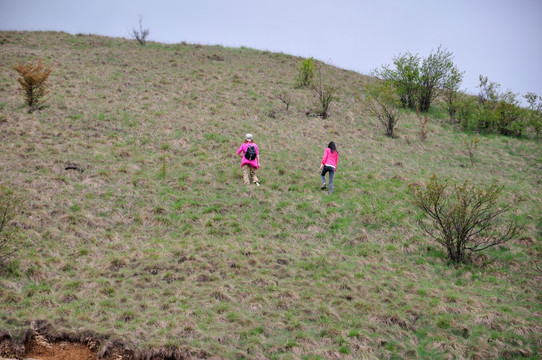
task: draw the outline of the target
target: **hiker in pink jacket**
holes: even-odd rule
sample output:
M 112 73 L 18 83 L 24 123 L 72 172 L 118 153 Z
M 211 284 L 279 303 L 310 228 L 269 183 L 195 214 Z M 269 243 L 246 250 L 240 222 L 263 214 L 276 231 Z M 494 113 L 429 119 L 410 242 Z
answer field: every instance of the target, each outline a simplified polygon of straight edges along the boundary
M 243 177 L 245 185 L 250 185 L 250 178 L 252 178 L 253 183 L 255 183 L 258 187 L 260 184 L 255 172 L 260 166 L 259 159 L 259 152 L 257 144 L 253 140 L 253 134 L 246 134 L 244 142 L 237 151 L 238 156 L 242 157 L 241 167 L 243 170 Z
M 328 145 L 324 152 L 320 167 L 322 184 L 321 189 L 324 190 L 326 189 L 325 173 L 329 173 L 329 190 L 328 194 L 331 194 L 333 190 L 333 183 L 335 172 L 337 171 L 337 167 L 339 154 L 337 150 L 334 142 L 332 140 Z

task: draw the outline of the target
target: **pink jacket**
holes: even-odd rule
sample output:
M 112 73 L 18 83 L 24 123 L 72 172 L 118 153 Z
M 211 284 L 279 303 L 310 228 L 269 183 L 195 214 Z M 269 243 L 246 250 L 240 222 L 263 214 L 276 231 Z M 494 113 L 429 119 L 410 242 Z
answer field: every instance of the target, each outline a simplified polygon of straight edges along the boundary
M 246 164 L 247 164 L 257 169 L 259 166 L 258 159 L 259 153 L 258 147 L 256 143 L 252 142 L 253 143 L 243 143 L 239 148 L 236 153 L 243 156 L 242 157 L 241 167 Z M 247 148 L 250 146 L 254 146 L 255 148 L 256 153 L 258 156 L 253 160 L 249 160 L 244 157 L 245 152 L 246 154 Z
M 321 164 L 326 165 L 331 165 L 335 167 L 336 172 L 337 168 L 339 153 L 337 152 L 331 152 L 331 148 L 326 148 L 322 159 Z

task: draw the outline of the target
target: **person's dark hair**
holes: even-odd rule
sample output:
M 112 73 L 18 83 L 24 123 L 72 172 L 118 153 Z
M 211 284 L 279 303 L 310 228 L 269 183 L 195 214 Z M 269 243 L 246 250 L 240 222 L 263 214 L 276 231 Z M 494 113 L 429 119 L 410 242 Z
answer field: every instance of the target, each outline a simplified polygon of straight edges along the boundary
M 332 140 L 328 145 L 328 149 L 329 147 L 332 153 L 334 152 L 338 152 L 335 144 Z

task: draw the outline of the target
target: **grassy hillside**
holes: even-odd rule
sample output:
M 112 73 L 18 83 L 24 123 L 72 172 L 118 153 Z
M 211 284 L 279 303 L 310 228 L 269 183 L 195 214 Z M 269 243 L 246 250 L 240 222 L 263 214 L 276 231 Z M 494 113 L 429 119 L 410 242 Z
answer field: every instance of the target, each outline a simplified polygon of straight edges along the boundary
M 325 78 L 338 88 L 338 100 L 331 105 L 329 120 L 304 115 L 316 106 L 312 90 L 294 88 L 299 58 L 277 53 L 209 46 L 148 43 L 145 48 L 130 40 L 46 32 L 0 32 L 0 182 L 24 191 L 28 200 L 19 221 L 22 237 L 17 261 L 0 276 L 0 328 L 15 333 L 27 327 L 32 319 L 49 319 L 58 329 L 89 330 L 115 337 L 134 347 L 172 346 L 206 350 L 225 359 L 436 359 L 541 358 L 542 309 L 541 276 L 528 264 L 542 245 L 542 147 L 538 139 L 482 136 L 473 168 L 462 143 L 476 135 L 454 130 L 438 107 L 432 110 L 427 141 L 418 139 L 419 124 L 415 114 L 408 112 L 398 125 L 396 139 L 387 138 L 375 121 L 360 111 L 359 97 L 367 77 L 320 63 Z M 496 179 L 506 187 L 506 197 L 517 191 L 526 198 L 515 215 L 527 223 L 524 236 L 476 256 L 472 265 L 450 266 L 442 249 L 427 238 L 416 225 L 418 211 L 409 203 L 408 183 L 424 183 L 432 173 L 482 184 Z M 46 108 L 28 115 L 12 66 L 39 58 L 53 66 Z M 243 186 L 240 161 L 235 152 L 249 131 L 261 149 L 260 188 Z M 328 141 L 335 141 L 341 154 L 332 197 L 319 190 L 319 162 Z M 275 96 L 282 91 L 293 97 L 289 111 Z

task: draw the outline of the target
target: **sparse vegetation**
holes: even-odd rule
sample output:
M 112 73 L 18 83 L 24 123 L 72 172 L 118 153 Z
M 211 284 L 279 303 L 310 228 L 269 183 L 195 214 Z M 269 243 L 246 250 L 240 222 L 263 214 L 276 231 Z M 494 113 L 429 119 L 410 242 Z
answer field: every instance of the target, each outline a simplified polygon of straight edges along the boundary
M 316 103 L 313 89 L 294 89 L 299 57 L 253 49 L 150 42 L 143 49 L 132 40 L 52 32 L 5 32 L 0 34 L 5 41 L 0 56 L 0 182 L 24 191 L 24 210 L 16 220 L 19 249 L 8 271 L 0 276 L 0 330 L 21 340 L 34 319 L 49 319 L 52 336 L 79 340 L 93 333 L 99 335 L 97 358 L 110 359 L 134 349 L 139 358 L 308 359 L 352 359 L 540 358 L 541 315 L 540 274 L 531 266 L 541 243 L 540 141 L 529 127 L 521 137 L 467 133 L 451 125 L 439 97 L 429 111 L 431 133 L 423 145 L 417 140 L 420 127 L 416 112 L 403 108 L 392 140 L 369 112 L 362 111 L 357 97 L 374 78 L 320 63 L 325 78 L 333 80 L 338 100 L 331 105 L 331 121 L 305 114 Z M 505 186 L 499 201 L 506 203 L 513 192 L 526 197 L 510 215 L 527 223 L 522 237 L 473 254 L 469 263 L 450 266 L 445 248 L 419 230 L 407 184 L 425 182 L 431 173 L 461 183 L 466 179 L 478 188 L 494 180 Z M 24 53 L 55 63 L 45 109 L 28 115 L 17 94 L 12 67 Z M 236 150 L 247 132 L 253 133 L 261 154 L 261 187 L 244 187 Z M 324 145 L 335 140 L 341 154 L 332 198 L 320 192 L 317 168 Z M 467 160 L 463 139 L 478 136 L 481 140 L 473 167 L 463 166 Z M 288 112 L 274 96 L 283 90 L 292 97 Z M 114 353 L 115 343 L 125 352 Z M 276 107 L 274 118 L 265 114 Z
M 25 64 L 21 63 L 13 68 L 19 73 L 20 77 L 18 81 L 25 97 L 25 102 L 30 108 L 29 112 L 33 112 L 40 107 L 40 102 L 48 92 L 48 85 L 47 81 L 51 72 L 51 68 L 44 65 L 40 58 L 36 64 L 30 62 Z
M 6 268 L 11 257 L 17 250 L 19 245 L 16 241 L 18 227 L 14 224 L 14 220 L 21 214 L 22 199 L 21 196 L 16 193 L 14 189 L 4 184 L 0 184 L 0 274 L 2 274 Z
M 519 234 L 521 227 L 517 221 L 501 222 L 502 215 L 512 211 L 520 199 L 516 198 L 506 204 L 502 204 L 498 202 L 504 187 L 495 183 L 479 188 L 466 181 L 461 184 L 452 183 L 448 180 L 442 180 L 433 175 L 424 187 L 410 186 L 414 205 L 421 209 L 425 215 L 430 218 L 431 226 L 421 220 L 419 223 L 426 234 L 445 247 L 449 259 L 455 263 L 464 262 L 470 253 L 484 250 L 494 246 L 503 244 L 513 239 Z

